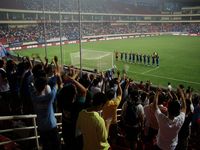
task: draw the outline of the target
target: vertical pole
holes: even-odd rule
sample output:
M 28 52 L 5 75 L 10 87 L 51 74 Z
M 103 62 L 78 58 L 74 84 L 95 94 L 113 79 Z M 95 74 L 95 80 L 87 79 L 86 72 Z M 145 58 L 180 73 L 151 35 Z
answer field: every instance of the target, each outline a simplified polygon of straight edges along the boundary
M 38 150 L 39 150 L 39 144 L 38 135 L 36 121 L 36 117 L 33 117 L 34 130 L 36 139 L 36 145 Z
M 63 65 L 63 54 L 62 41 L 62 34 L 61 21 L 61 2 L 60 1 L 62 0 L 59 0 L 59 27 L 60 41 L 60 49 L 61 61 L 61 65 Z
M 43 27 L 44 33 L 43 37 L 44 35 L 45 45 L 45 57 L 47 57 L 47 49 L 46 36 L 46 27 L 45 14 L 45 1 L 43 0 Z
M 82 37 L 81 28 L 82 30 L 81 25 L 82 25 L 81 22 L 81 5 L 80 0 L 78 0 L 78 5 L 79 19 L 79 43 L 80 57 L 80 68 L 81 78 L 82 76 L 82 44 L 81 39 Z

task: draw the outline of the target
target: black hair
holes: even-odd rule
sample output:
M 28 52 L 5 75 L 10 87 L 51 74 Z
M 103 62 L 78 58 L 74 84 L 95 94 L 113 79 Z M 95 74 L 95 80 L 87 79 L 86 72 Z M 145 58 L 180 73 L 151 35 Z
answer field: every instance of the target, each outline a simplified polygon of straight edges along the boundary
M 0 59 L 0 67 L 1 69 L 4 65 L 4 60 Z
M 109 89 L 106 93 L 106 95 L 109 100 L 113 99 L 115 95 L 115 91 L 113 89 Z
M 140 99 L 140 95 L 139 91 L 132 88 L 131 89 L 129 92 L 129 97 L 131 102 L 134 103 L 138 103 Z
M 36 89 L 38 92 L 42 92 L 47 84 L 47 78 L 45 77 L 40 77 L 36 79 L 34 85 Z
M 173 101 L 169 102 L 168 109 L 169 116 L 170 115 L 174 117 L 178 116 L 180 113 L 181 105 L 180 107 L 180 102 L 177 100 L 171 100 Z
M 96 93 L 93 97 L 93 101 L 92 106 L 97 106 L 104 105 L 108 99 L 107 98 L 105 94 L 101 92 Z
M 57 97 L 58 99 L 58 107 L 62 109 L 68 109 L 66 108 L 71 107 L 71 105 L 73 102 L 74 98 L 76 94 L 76 89 L 74 85 L 72 84 L 68 84 L 64 86 L 59 92 Z
M 98 85 L 99 81 L 99 79 L 94 79 L 93 81 L 93 85 L 96 86 Z

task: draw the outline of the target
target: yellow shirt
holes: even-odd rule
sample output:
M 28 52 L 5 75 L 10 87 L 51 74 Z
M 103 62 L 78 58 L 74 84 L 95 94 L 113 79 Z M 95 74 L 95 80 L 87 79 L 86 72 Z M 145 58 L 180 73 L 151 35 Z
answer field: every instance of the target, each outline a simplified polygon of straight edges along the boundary
M 118 123 L 117 122 L 117 109 L 120 103 L 122 98 L 121 96 L 117 96 L 116 98 L 111 100 L 107 101 L 103 107 L 103 109 L 102 114 L 104 119 L 106 123 L 107 129 L 109 125 L 109 123 L 114 124 Z
M 107 140 L 108 136 L 107 129 L 106 131 L 105 123 L 103 119 L 98 113 L 94 111 L 90 112 L 87 112 L 87 110 L 82 110 L 79 114 L 77 122 L 77 128 L 81 133 L 83 136 L 83 150 L 108 150 L 110 146 Z

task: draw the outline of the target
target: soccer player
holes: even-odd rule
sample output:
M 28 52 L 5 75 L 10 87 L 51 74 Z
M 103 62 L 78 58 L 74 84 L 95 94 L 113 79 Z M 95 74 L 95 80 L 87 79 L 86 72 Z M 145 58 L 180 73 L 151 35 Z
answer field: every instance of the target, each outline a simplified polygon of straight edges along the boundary
M 128 56 L 127 52 L 124 52 L 125 56 L 125 62 L 129 61 L 128 60 L 128 59 L 127 56 L 128 58 L 127 54 Z
M 129 56 L 129 60 L 130 64 L 132 61 L 132 56 L 131 58 L 132 54 L 130 51 Z
M 121 53 L 121 61 L 123 61 L 123 54 L 125 53 L 121 52 L 120 55 Z
M 142 62 L 142 54 L 139 54 L 139 60 L 141 64 Z
M 147 58 L 147 64 L 150 65 L 150 55 L 148 53 Z
M 115 54 L 116 61 L 118 61 L 119 53 L 116 49 Z
M 139 61 L 139 56 L 137 52 L 136 54 L 136 63 L 140 62 Z
M 156 65 L 159 66 L 159 56 L 157 54 L 156 59 Z
M 135 63 L 135 53 L 132 52 L 132 62 Z
M 144 53 L 143 58 L 144 65 L 146 65 L 146 53 L 145 55 Z
M 152 55 L 152 65 L 156 64 L 155 63 L 155 57 L 156 56 Z

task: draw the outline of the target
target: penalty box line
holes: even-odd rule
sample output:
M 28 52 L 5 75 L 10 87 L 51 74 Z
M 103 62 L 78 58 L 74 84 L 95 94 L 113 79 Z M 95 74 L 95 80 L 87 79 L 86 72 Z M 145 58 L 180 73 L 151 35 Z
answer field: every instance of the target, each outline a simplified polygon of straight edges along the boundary
M 190 81 L 179 79 L 173 78 L 162 76 L 150 74 L 145 74 L 136 72 L 128 71 L 130 72 L 134 74 L 134 73 L 137 74 L 148 76 L 157 77 L 157 78 L 166 79 L 177 81 L 188 83 L 200 85 L 200 83 L 198 82 Z
M 158 69 L 160 67 L 155 67 L 157 68 L 150 69 L 141 73 L 141 74 L 145 74 Z

